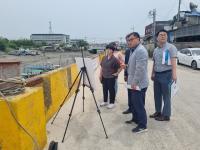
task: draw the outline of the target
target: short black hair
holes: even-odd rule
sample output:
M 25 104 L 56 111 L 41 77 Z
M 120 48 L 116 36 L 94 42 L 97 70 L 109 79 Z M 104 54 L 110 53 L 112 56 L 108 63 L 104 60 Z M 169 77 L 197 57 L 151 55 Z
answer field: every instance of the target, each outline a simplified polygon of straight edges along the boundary
M 159 30 L 156 34 L 157 38 L 159 34 L 159 33 L 164 32 L 167 34 L 168 34 L 168 31 L 164 30 L 166 29 L 163 29 Z
M 140 36 L 138 32 L 133 32 L 129 33 L 126 37 L 127 40 L 130 36 L 133 36 L 139 38 L 140 41 Z
M 106 49 L 110 49 L 114 51 L 117 50 L 116 43 L 112 42 L 110 43 L 106 46 Z

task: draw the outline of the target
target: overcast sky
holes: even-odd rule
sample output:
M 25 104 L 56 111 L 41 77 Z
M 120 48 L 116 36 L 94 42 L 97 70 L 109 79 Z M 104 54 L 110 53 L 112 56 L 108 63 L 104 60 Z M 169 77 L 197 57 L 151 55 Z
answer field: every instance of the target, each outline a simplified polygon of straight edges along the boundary
M 9 39 L 29 38 L 32 33 L 49 33 L 49 21 L 53 22 L 52 23 L 53 33 L 57 33 L 68 34 L 72 38 L 83 38 L 87 37 L 87 40 L 91 41 L 102 42 L 107 42 L 120 39 L 120 37 L 123 37 L 128 33 L 132 31 L 133 25 L 135 31 L 138 31 L 142 36 L 144 33 L 144 27 L 152 22 L 152 18 L 148 18 L 148 12 L 156 7 L 157 13 L 157 20 L 167 20 L 171 19 L 177 13 L 178 5 L 178 0 L 0 0 L 0 35 Z M 182 0 L 181 10 L 189 10 L 189 4 L 190 0 L 186 0 Z M 191 0 L 193 2 L 200 5 L 200 0 Z

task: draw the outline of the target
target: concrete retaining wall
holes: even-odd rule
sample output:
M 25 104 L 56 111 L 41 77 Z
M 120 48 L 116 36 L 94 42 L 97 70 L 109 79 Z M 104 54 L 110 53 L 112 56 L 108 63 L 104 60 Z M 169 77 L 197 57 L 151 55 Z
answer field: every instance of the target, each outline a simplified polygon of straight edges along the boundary
M 20 123 L 32 136 L 38 143 L 39 149 L 43 149 L 47 141 L 46 127 L 46 123 L 49 121 L 59 108 L 70 88 L 78 73 L 78 69 L 76 64 L 73 64 L 68 67 L 55 70 L 42 75 L 37 77 L 43 81 L 36 85 L 34 84 L 29 84 L 35 87 L 27 87 L 24 93 L 16 96 L 8 97 L 10 103 L 13 111 L 17 119 Z M 8 107 L 5 102 L 1 97 L 0 99 L 0 150 L 35 150 L 36 147 L 33 141 L 17 124 L 10 112 Z M 77 86 L 78 81 L 73 88 L 67 100 L 73 95 Z M 98 58 L 101 60 L 103 55 L 101 53 Z M 35 82 L 39 82 L 36 79 Z
M 44 100 L 43 89 L 40 87 L 36 88 L 27 88 L 25 93 L 14 97 L 9 97 L 9 102 L 11 105 L 12 109 L 15 114 L 16 118 L 20 123 L 32 136 L 37 142 L 39 146 L 40 150 L 41 149 L 45 146 L 47 138 L 46 135 L 46 121 L 44 107 Z M 33 142 L 29 136 L 18 126 L 13 117 L 12 117 L 7 105 L 6 105 L 5 101 L 1 100 L 0 101 L 0 149 L 5 150 L 33 150 L 36 148 Z

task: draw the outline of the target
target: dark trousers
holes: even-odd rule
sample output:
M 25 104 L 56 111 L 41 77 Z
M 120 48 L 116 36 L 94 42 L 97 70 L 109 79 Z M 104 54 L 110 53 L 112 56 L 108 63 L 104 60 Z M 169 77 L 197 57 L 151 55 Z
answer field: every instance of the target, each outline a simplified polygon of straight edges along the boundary
M 117 79 L 113 78 L 103 78 L 102 81 L 103 86 L 103 90 L 104 102 L 107 102 L 108 100 L 108 91 L 109 93 L 110 99 L 110 103 L 113 104 L 114 104 L 115 100 L 115 83 L 116 81 L 115 80 Z
M 171 115 L 171 103 L 170 88 L 170 84 L 172 81 L 172 73 L 170 70 L 169 72 L 159 73 L 155 73 L 154 84 L 154 92 L 155 108 L 156 112 L 161 112 L 162 114 L 162 115 L 170 117 Z M 164 103 L 163 107 L 163 111 L 162 108 L 162 99 Z
M 134 90 L 132 90 L 131 97 L 131 104 L 133 107 L 132 106 L 132 111 L 133 119 L 137 122 L 139 127 L 144 128 L 148 127 L 147 126 L 147 117 L 144 103 L 145 101 L 145 97 L 147 89 L 148 88 L 145 88 L 140 91 Z
M 132 113 L 133 108 L 132 104 L 133 105 L 131 102 L 131 100 L 132 90 L 130 89 L 127 90 L 128 94 L 128 107 L 130 108 L 128 108 Z M 143 99 L 144 101 L 143 100 L 144 104 L 145 106 L 145 98 Z
M 128 94 L 128 108 L 130 111 L 134 108 L 133 107 L 131 104 L 131 98 L 132 90 L 130 89 L 127 90 Z

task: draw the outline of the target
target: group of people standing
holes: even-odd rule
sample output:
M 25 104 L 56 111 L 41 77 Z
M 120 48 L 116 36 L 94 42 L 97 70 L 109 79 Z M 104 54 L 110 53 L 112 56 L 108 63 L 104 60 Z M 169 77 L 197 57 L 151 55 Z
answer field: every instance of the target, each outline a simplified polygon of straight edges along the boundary
M 149 84 L 148 75 L 148 53 L 145 47 L 141 44 L 140 39 L 140 35 L 136 32 L 132 32 L 126 36 L 126 39 L 128 48 L 125 53 L 125 60 L 121 59 L 121 55 L 114 56 L 116 49 L 116 45 L 112 43 L 106 46 L 107 53 L 103 58 L 101 62 L 100 79 L 103 87 L 103 91 L 104 101 L 99 106 L 106 106 L 111 109 L 115 106 L 115 102 L 117 79 L 118 75 L 123 68 L 124 70 L 124 79 L 127 83 L 128 97 L 128 109 L 122 113 L 127 114 L 132 113 L 132 119 L 124 122 L 128 124 L 134 123 L 138 125 L 132 129 L 132 132 L 139 133 L 147 131 L 147 115 L 145 107 L 145 102 L 146 92 Z M 158 121 L 170 121 L 171 111 L 171 104 L 170 85 L 172 81 L 177 81 L 176 68 L 176 64 L 177 50 L 175 46 L 167 42 L 167 31 L 161 29 L 157 34 L 157 46 L 154 50 L 153 55 L 153 65 L 152 69 L 151 78 L 154 84 L 154 93 L 155 109 L 155 113 L 154 113 L 148 117 L 153 118 Z M 108 92 L 110 101 L 108 103 Z

